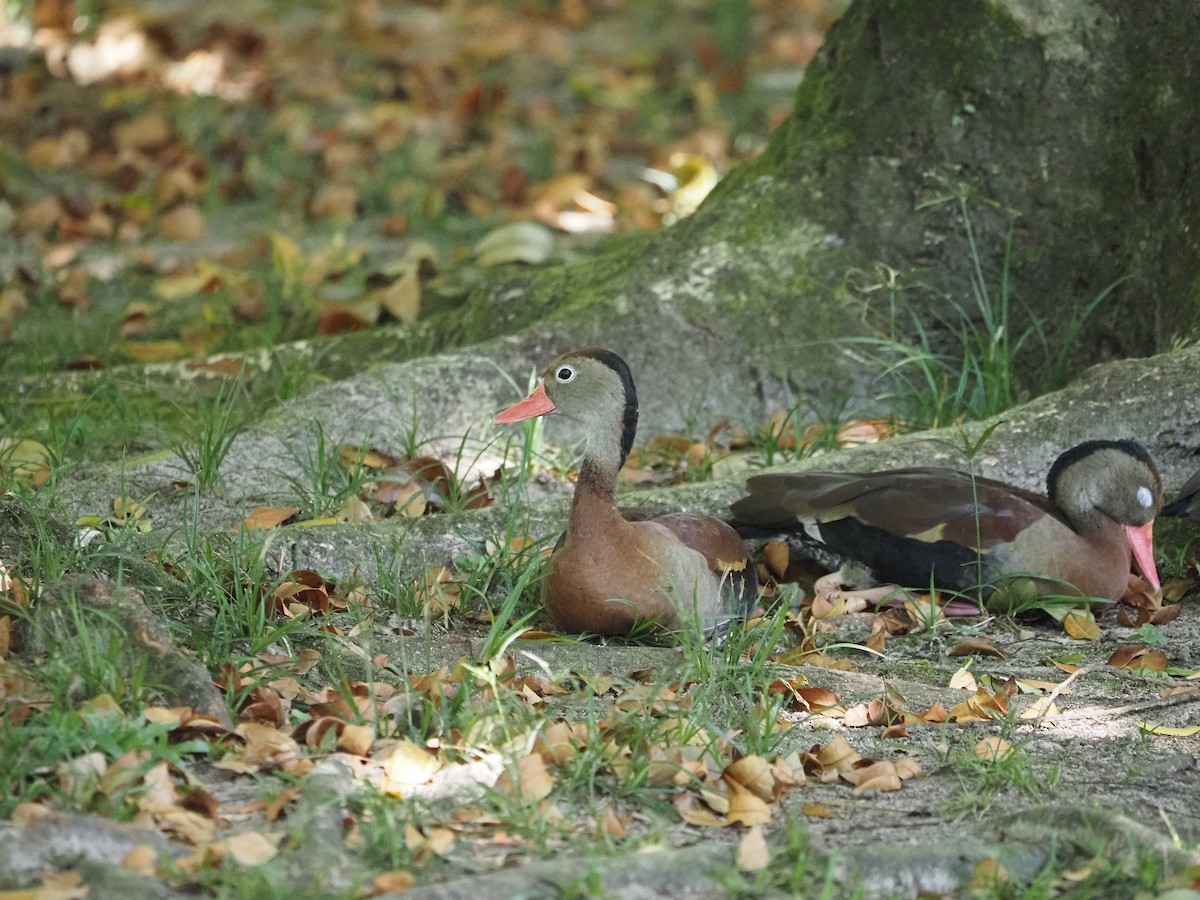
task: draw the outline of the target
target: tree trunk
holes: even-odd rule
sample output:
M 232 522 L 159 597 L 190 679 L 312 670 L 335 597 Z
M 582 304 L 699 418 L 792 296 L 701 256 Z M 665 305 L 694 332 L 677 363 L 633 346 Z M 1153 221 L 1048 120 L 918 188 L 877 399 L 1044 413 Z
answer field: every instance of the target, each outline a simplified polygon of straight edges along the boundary
M 837 23 L 799 90 L 794 111 L 761 158 L 730 175 L 693 217 L 643 243 L 626 244 L 592 262 L 518 277 L 478 298 L 468 338 L 528 328 L 531 312 L 551 322 L 561 345 L 600 341 L 627 353 L 636 371 L 670 372 L 711 387 L 713 367 L 750 377 L 725 379 L 733 395 L 717 390 L 714 407 L 750 409 L 780 402 L 789 380 L 818 406 L 875 391 L 857 356 L 823 343 L 846 335 L 914 331 L 909 312 L 935 337 L 960 321 L 956 306 L 978 321 L 977 291 L 985 290 L 992 305 L 1010 300 L 1013 340 L 1036 322 L 1044 329 L 1045 345 L 1033 339 L 1019 365 L 1031 391 L 1046 389 L 1043 361 L 1067 341 L 1067 372 L 1103 359 L 1151 353 L 1193 332 L 1200 317 L 1200 103 L 1200 70 L 1191 43 L 1200 26 L 1200 6 L 1180 0 L 1138 6 L 1110 0 L 966 0 L 957 3 L 857 0 Z M 1114 284 L 1075 340 L 1073 320 Z M 657 339 L 666 329 L 674 338 L 668 348 Z
M 764 158 L 726 182 L 709 211 L 718 214 L 723 200 L 766 172 L 780 193 L 773 216 L 793 208 L 845 239 L 848 257 L 862 266 L 883 263 L 901 272 L 917 270 L 927 289 L 912 292 L 915 300 L 941 296 L 969 303 L 975 263 L 967 229 L 970 224 L 984 271 L 997 284 L 1007 230 L 1014 229 L 1009 279 L 1018 298 L 1057 335 L 1067 319 L 1115 281 L 1126 279 L 1094 319 L 1078 361 L 1149 353 L 1194 328 L 1200 308 L 1200 155 L 1195 138 L 1200 127 L 1200 74 L 1191 39 L 1200 23 L 1200 7 L 1184 1 L 1137 5 L 1091 0 L 1046 4 L 1017 0 L 978 0 L 949 4 L 863 0 L 852 5 L 805 78 L 793 113 Z M 926 317 L 940 313 L 936 304 L 923 305 Z

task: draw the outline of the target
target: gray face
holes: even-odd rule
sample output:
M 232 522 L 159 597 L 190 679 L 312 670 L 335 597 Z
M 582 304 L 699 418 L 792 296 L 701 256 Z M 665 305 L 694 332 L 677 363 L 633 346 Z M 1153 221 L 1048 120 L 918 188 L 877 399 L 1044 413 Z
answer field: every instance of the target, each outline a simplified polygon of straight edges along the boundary
M 1126 450 L 1123 444 L 1102 444 L 1072 459 L 1058 471 L 1052 471 L 1051 487 L 1055 490 L 1051 499 L 1074 524 L 1101 516 L 1123 525 L 1141 526 L 1153 520 L 1161 507 L 1162 498 L 1161 481 L 1152 463 Z
M 623 362 L 614 357 L 623 371 L 619 372 L 604 358 L 590 355 L 606 351 L 584 351 L 565 354 L 554 361 L 545 371 L 542 380 L 547 395 L 555 405 L 556 411 L 581 423 L 585 432 L 589 454 L 599 462 L 619 468 L 632 445 L 637 419 L 636 393 L 631 397 L 633 390 L 632 381 Z

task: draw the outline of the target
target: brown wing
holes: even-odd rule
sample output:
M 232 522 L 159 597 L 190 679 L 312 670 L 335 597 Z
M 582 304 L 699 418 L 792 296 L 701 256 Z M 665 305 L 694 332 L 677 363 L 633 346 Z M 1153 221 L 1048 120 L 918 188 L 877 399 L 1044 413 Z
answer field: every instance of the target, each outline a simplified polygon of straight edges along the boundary
M 797 522 L 818 523 L 852 517 L 863 523 L 895 535 L 928 541 L 945 540 L 984 551 L 1012 541 L 1016 535 L 1039 519 L 1057 515 L 1044 497 L 1003 483 L 947 469 L 917 468 L 863 474 L 818 472 L 756 476 L 747 481 L 749 495 L 732 506 L 735 519 L 764 527 L 795 528 Z
M 747 550 L 740 536 L 727 523 L 710 516 L 685 513 L 671 513 L 654 517 L 653 521 L 666 527 L 685 545 L 704 555 L 711 569 L 718 574 L 747 568 L 748 555 Z
M 713 572 L 721 579 L 725 609 L 740 618 L 749 614 L 757 602 L 757 574 L 742 539 L 733 528 L 724 522 L 711 516 L 686 513 L 670 513 L 654 517 L 652 521 L 667 528 L 686 546 L 702 554 Z

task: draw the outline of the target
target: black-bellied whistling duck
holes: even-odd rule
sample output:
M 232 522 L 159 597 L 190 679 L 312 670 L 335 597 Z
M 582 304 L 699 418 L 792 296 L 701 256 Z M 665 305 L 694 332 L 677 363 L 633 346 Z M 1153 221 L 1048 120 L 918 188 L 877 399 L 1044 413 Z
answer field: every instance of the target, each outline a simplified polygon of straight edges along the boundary
M 743 541 L 728 524 L 704 514 L 674 513 L 640 521 L 627 521 L 615 505 L 617 476 L 632 447 L 638 418 L 637 397 L 629 368 L 617 354 L 601 349 L 583 349 L 564 354 L 549 365 L 532 394 L 495 417 L 495 423 L 509 423 L 556 412 L 582 422 L 587 440 L 566 530 L 547 565 L 542 588 L 542 602 L 559 627 L 572 632 L 626 634 L 642 623 L 673 631 L 691 622 L 709 634 L 732 619 L 742 618 L 754 605 L 758 584 Z
M 1200 470 L 1190 477 L 1177 494 L 1174 500 L 1163 508 L 1162 515 L 1167 516 L 1189 517 L 1200 520 Z
M 1152 524 L 1161 504 L 1161 483 L 1157 468 L 1145 450 L 1133 441 L 1085 441 L 1059 456 L 1047 476 L 1047 497 L 999 482 L 949 469 L 915 468 L 862 474 L 819 472 L 756 475 L 747 481 L 748 495 L 731 506 L 735 519 L 762 528 L 795 529 L 799 526 L 831 550 L 866 566 L 875 582 L 927 590 L 931 584 L 955 593 L 996 586 L 1009 576 L 1030 575 L 1039 595 L 1075 595 L 1118 600 L 1127 589 L 1132 559 L 1153 590 L 1160 588 L 1152 548 Z

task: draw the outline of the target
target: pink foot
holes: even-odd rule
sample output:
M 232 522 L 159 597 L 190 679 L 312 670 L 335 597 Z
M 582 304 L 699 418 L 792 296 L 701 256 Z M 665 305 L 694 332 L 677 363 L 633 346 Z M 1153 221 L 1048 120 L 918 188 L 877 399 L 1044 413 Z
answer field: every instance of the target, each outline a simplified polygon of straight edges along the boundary
M 814 594 L 817 601 L 829 606 L 845 603 L 844 612 L 855 612 L 875 606 L 894 607 L 901 606 L 908 600 L 913 598 L 914 594 L 895 584 L 887 584 L 864 589 L 844 590 L 844 570 L 839 570 L 821 577 L 814 583 Z M 975 604 L 961 600 L 952 600 L 943 605 L 942 611 L 945 616 L 974 616 L 980 614 L 980 609 Z

